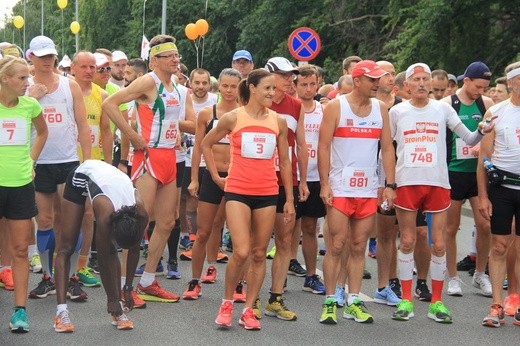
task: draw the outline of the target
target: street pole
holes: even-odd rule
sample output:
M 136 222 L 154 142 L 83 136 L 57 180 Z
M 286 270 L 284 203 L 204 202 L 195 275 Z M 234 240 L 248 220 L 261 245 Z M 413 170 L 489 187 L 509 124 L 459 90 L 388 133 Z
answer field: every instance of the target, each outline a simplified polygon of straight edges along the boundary
M 79 50 L 79 33 L 75 35 L 76 37 L 75 36 L 76 50 L 76 54 Z M 76 0 L 75 3 L 75 20 L 78 21 L 78 0 Z
M 162 21 L 161 30 L 161 34 L 165 35 L 166 33 L 166 16 L 167 0 L 163 0 L 162 3 Z
M 43 0 L 41 0 L 41 35 L 44 35 L 44 13 Z
M 25 50 L 26 36 L 26 25 L 24 25 L 23 28 L 23 54 L 25 54 Z M 27 21 L 26 14 L 26 0 L 24 0 L 23 5 L 23 16 L 25 21 Z

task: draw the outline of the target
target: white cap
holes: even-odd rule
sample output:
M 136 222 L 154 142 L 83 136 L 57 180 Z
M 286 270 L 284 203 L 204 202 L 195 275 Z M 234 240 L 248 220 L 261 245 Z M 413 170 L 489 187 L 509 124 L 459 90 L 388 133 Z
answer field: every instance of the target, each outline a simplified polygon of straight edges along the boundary
M 423 72 L 425 72 L 431 75 L 431 70 L 427 64 L 421 63 L 415 63 L 408 67 L 406 71 L 406 79 L 408 79 L 416 73 Z
M 292 65 L 289 61 L 289 60 L 283 57 L 274 57 L 270 59 L 269 59 L 266 65 L 265 64 L 265 69 L 269 71 L 270 73 L 281 72 L 285 73 L 286 72 L 291 72 L 295 74 L 299 74 L 299 70 L 292 66 Z
M 120 60 L 124 60 L 128 61 L 128 59 L 125 53 L 121 51 L 117 50 L 112 52 L 112 58 L 113 62 L 120 61 Z
M 97 51 L 94 55 L 96 63 L 96 68 L 99 68 L 109 64 L 108 58 L 103 54 L 101 53 L 97 53 Z
M 71 66 L 71 60 L 68 55 L 64 55 L 61 61 L 59 62 L 58 67 L 60 67 L 67 68 Z
M 58 55 L 54 42 L 49 38 L 45 36 L 41 35 L 42 36 L 37 36 L 32 39 L 29 46 L 31 53 L 38 57 L 42 57 L 43 56 L 52 54 L 54 55 Z

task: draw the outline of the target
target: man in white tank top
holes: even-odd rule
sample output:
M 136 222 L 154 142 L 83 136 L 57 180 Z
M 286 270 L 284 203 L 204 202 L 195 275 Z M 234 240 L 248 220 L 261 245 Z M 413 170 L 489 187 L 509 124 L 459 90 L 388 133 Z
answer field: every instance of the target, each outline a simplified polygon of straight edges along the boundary
M 395 193 L 393 189 L 395 156 L 390 133 L 387 108 L 384 103 L 374 98 L 378 89 L 379 79 L 387 73 L 371 60 L 365 60 L 356 64 L 352 72 L 354 87 L 352 92 L 331 101 L 324 110 L 323 120 L 321 124 L 318 148 L 318 166 L 321 185 L 320 195 L 327 208 L 329 231 L 327 242 L 327 250 L 323 265 L 326 293 L 326 297 L 320 321 L 325 324 L 336 324 L 336 307 L 334 295 L 342 255 L 345 244 L 349 239 L 350 258 L 348 264 L 349 291 L 343 317 L 362 323 L 372 323 L 373 319 L 359 297 L 363 273 L 367 241 L 374 224 L 377 205 L 377 149 L 380 140 L 384 166 L 388 183 L 382 197 L 392 206 Z

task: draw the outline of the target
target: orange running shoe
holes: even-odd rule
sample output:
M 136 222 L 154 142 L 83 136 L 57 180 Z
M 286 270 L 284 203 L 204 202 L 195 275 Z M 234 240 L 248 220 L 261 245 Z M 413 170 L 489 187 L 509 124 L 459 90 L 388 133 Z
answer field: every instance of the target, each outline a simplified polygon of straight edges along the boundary
M 483 326 L 494 327 L 498 328 L 499 327 L 505 323 L 505 318 L 504 311 L 503 307 L 499 304 L 492 304 L 490 308 L 490 311 L 488 315 L 483 319 L 482 324 Z
M 221 304 L 218 315 L 215 321 L 215 323 L 221 326 L 226 327 L 230 327 L 232 323 L 233 305 L 230 301 L 226 301 Z
M 137 309 L 142 309 L 146 308 L 146 302 L 139 297 L 135 291 L 132 291 L 132 297 L 134 301 L 134 308 Z M 124 303 L 124 293 L 125 292 L 121 291 L 121 299 Z
M 216 282 L 217 274 L 217 270 L 215 266 L 209 266 L 207 270 L 206 275 L 202 276 L 201 281 L 203 283 L 214 283 Z
M 504 300 L 504 313 L 510 316 L 514 316 L 517 310 L 520 306 L 520 296 L 518 293 L 514 293 L 507 296 Z
M 124 313 L 119 316 L 112 316 L 112 325 L 117 326 L 118 331 L 119 330 L 130 330 L 134 328 L 133 323 Z
M 223 252 L 222 249 L 219 249 L 219 251 L 217 255 L 217 262 L 220 263 L 227 263 L 229 259 L 228 255 Z
M 13 291 L 14 289 L 14 285 L 12 273 L 12 269 L 10 268 L 4 268 L 0 273 L 0 287 L 4 287 L 5 289 L 9 291 Z
M 245 282 L 246 281 L 241 280 L 238 284 L 235 291 L 233 295 L 233 298 L 234 302 L 244 303 L 246 300 L 246 291 L 244 286 Z
M 191 261 L 192 259 L 192 245 L 188 245 L 188 247 L 186 247 L 186 250 L 180 254 L 179 258 L 184 261 Z
M 56 332 L 61 333 L 72 333 L 74 330 L 74 325 L 72 324 L 68 310 L 63 310 L 55 317 L 54 324 L 54 328 Z
M 153 284 L 147 287 L 143 287 L 139 282 L 136 293 L 142 299 L 146 301 L 168 302 L 169 303 L 178 302 L 180 298 L 179 296 L 173 293 L 167 291 L 160 287 L 156 279 L 151 283 Z
M 187 289 L 186 290 L 183 294 L 183 299 L 188 300 L 194 300 L 198 299 L 201 295 L 201 285 L 198 280 L 191 280 L 188 285 Z
M 245 309 L 245 310 L 242 314 L 239 320 L 239 325 L 243 326 L 245 329 L 250 330 L 260 330 L 261 328 L 260 322 L 256 318 L 252 308 L 250 307 Z

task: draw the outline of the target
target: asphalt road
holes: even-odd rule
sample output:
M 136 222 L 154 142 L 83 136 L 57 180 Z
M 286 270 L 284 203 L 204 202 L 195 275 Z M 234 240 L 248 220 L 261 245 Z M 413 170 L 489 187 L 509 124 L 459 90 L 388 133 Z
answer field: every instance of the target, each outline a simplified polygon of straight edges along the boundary
M 428 303 L 415 301 L 415 317 L 407 322 L 398 322 L 391 319 L 394 308 L 368 302 L 367 306 L 374 319 L 374 324 L 361 324 L 341 318 L 339 308 L 337 325 L 323 325 L 318 322 L 324 297 L 302 291 L 303 278 L 288 276 L 288 291 L 285 295 L 287 305 L 298 314 L 298 321 L 289 322 L 266 316 L 262 320 L 262 331 L 246 331 L 237 324 L 242 304 L 235 304 L 235 324 L 227 330 L 218 329 L 214 322 L 222 298 L 225 264 L 217 264 L 218 278 L 215 284 L 203 285 L 202 296 L 198 301 L 181 301 L 173 304 L 149 302 L 146 309 L 132 311 L 129 316 L 134 321 L 135 329 L 130 331 L 118 331 L 110 323 L 110 317 L 106 312 L 106 297 L 102 288 L 84 288 L 90 297 L 86 303 L 68 303 L 76 329 L 73 334 L 57 334 L 52 327 L 56 304 L 55 295 L 41 300 L 29 300 L 27 306 L 31 329 L 28 334 L 12 334 L 7 330 L 13 302 L 12 294 L 0 288 L 0 345 L 176 345 L 307 345 L 330 344 L 379 345 L 409 344 L 422 345 L 487 345 L 497 341 L 512 343 L 518 339 L 520 329 L 512 324 L 512 318 L 507 316 L 506 325 L 499 329 L 481 327 L 481 321 L 488 311 L 490 299 L 479 295 L 478 290 L 472 286 L 471 279 L 466 272 L 460 272 L 463 283 L 464 297 L 451 297 L 444 294 L 444 302 L 452 313 L 455 322 L 450 325 L 439 324 L 427 318 Z M 181 294 L 190 278 L 190 262 L 179 262 L 183 279 L 171 281 L 160 276 L 159 281 L 163 287 Z M 472 221 L 470 217 L 464 215 L 458 238 L 459 249 L 458 258 L 463 258 L 469 250 Z M 363 281 L 362 292 L 372 297 L 377 285 L 375 260 L 368 258 L 366 268 L 374 274 L 372 279 Z M 269 262 L 268 271 L 261 295 L 262 305 L 266 303 L 270 281 Z M 41 277 L 36 274 L 30 274 L 30 288 L 35 287 Z M 321 268 L 322 256 L 317 264 Z

